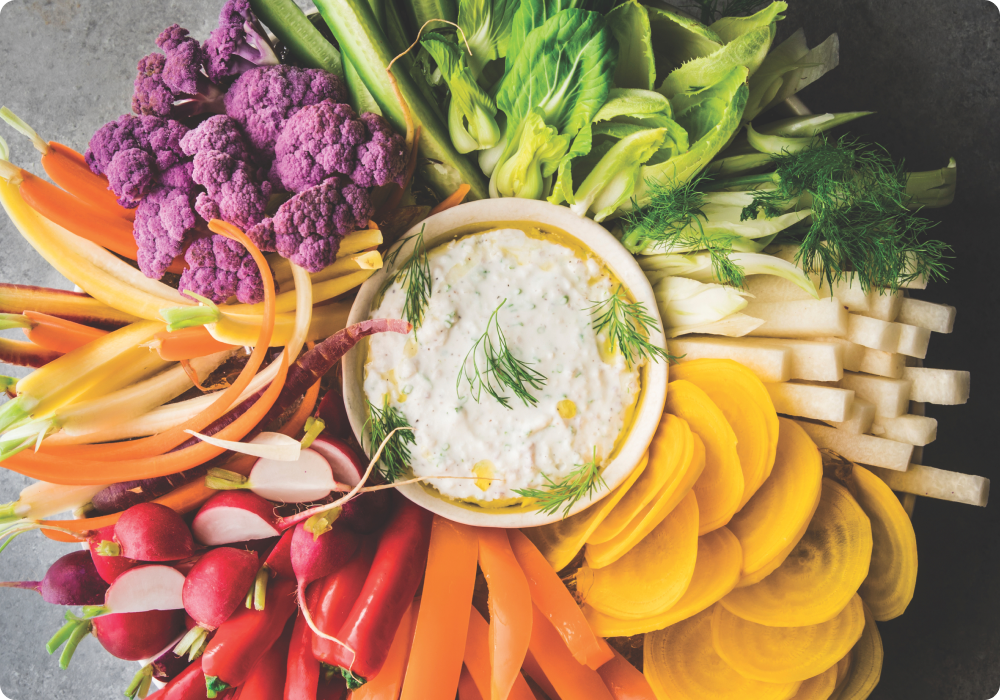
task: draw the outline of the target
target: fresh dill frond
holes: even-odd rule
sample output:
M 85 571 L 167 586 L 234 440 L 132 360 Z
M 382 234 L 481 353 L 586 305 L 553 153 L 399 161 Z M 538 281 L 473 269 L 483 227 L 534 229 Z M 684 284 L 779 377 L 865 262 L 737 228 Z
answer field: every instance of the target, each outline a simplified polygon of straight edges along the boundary
M 769 218 L 780 214 L 791 204 L 813 210 L 810 219 L 789 233 L 797 234 L 800 246 L 795 261 L 803 270 L 818 275 L 829 285 L 856 275 L 863 290 L 887 289 L 893 292 L 917 278 L 943 279 L 950 268 L 946 261 L 951 247 L 940 241 L 926 238 L 927 232 L 936 224 L 906 207 L 910 199 L 905 189 L 908 177 L 902 163 L 895 163 L 883 147 L 863 143 L 845 136 L 835 141 L 824 139 L 815 147 L 793 154 L 783 153 L 772 157 L 776 168 L 775 188 L 755 192 L 753 202 L 743 210 L 743 218 L 755 218 L 761 211 Z
M 634 366 L 639 359 L 664 360 L 669 361 L 673 359 L 664 349 L 649 342 L 650 330 L 656 327 L 656 321 L 647 311 L 643 303 L 629 301 L 620 284 L 606 300 L 594 303 L 589 309 L 597 316 L 592 323 L 595 333 L 606 331 L 611 342 L 619 351 L 630 366 Z
M 504 407 L 511 410 L 509 398 L 501 393 L 506 387 L 526 406 L 536 406 L 538 401 L 528 389 L 541 390 L 547 381 L 545 376 L 531 368 L 529 364 L 514 357 L 508 346 L 499 322 L 498 314 L 508 300 L 504 299 L 491 315 L 484 332 L 476 341 L 464 359 L 456 383 L 456 392 L 460 394 L 463 379 L 468 385 L 472 396 L 478 404 L 484 390 Z M 482 348 L 482 366 L 480 366 L 480 348 Z
M 592 494 L 596 488 L 606 486 L 600 471 L 595 446 L 592 460 L 576 466 L 567 477 L 558 482 L 552 480 L 549 475 L 543 474 L 546 488 L 517 489 L 513 492 L 522 497 L 535 499 L 539 508 L 543 513 L 552 514 L 562 509 L 564 518 L 576 503 Z
M 397 428 L 410 428 L 409 424 L 401 412 L 389 404 L 389 396 L 385 395 L 381 409 L 368 401 L 369 416 L 361 433 L 369 432 L 370 436 L 368 455 L 370 459 L 385 439 Z M 390 438 L 382 452 L 377 468 L 390 484 L 404 476 L 411 460 L 410 445 L 415 444 L 415 436 L 412 429 L 398 431 Z
M 405 292 L 405 298 L 402 316 L 416 328 L 421 325 L 432 291 L 432 280 L 422 227 L 420 232 L 404 239 L 400 243 L 393 251 L 385 256 L 384 261 L 387 271 L 394 266 L 401 250 L 409 240 L 415 239 L 413 249 L 410 256 L 403 264 L 388 275 L 377 296 L 380 301 L 391 285 L 398 280 Z
M 699 188 L 709 180 L 709 176 L 700 176 L 684 183 L 666 184 L 650 180 L 647 184 L 650 192 L 650 204 L 642 209 L 635 208 L 624 217 L 625 234 L 621 242 L 630 252 L 637 253 L 651 244 L 662 246 L 664 252 L 675 250 L 706 250 L 710 255 L 715 279 L 721 283 L 736 287 L 742 287 L 745 279 L 743 268 L 731 260 L 733 244 L 738 237 L 732 234 L 706 233 L 704 225 L 708 218 L 703 209 L 706 203 L 705 193 Z
M 765 0 L 712 0 L 695 0 L 685 7 L 696 10 L 700 15 L 701 23 L 708 25 L 723 17 L 748 15 L 758 11 L 767 1 Z

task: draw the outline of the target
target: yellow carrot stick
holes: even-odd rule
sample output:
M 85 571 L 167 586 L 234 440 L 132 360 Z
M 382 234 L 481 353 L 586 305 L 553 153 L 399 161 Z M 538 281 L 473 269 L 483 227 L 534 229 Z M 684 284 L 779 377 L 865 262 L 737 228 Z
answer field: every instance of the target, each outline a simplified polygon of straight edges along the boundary
M 219 322 L 205 326 L 210 334 L 219 342 L 241 346 L 253 346 L 256 342 L 261 316 L 240 316 L 224 314 Z M 344 302 L 339 302 L 315 308 L 306 341 L 325 338 L 346 327 L 351 304 Z M 295 323 L 294 313 L 283 313 L 276 316 L 273 334 L 270 343 L 270 347 L 283 347 L 289 343 Z

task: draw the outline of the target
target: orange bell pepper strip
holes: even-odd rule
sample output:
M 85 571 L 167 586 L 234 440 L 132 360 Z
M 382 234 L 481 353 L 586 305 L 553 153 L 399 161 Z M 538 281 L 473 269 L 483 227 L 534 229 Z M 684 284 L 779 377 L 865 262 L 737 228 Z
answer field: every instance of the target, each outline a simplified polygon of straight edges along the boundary
M 393 638 L 386 661 L 377 675 L 350 695 L 350 700 L 398 700 L 408 667 L 408 660 L 414 648 L 414 632 L 419 616 L 419 612 L 423 605 L 422 601 L 414 600 L 402 619 Z
M 68 353 L 108 333 L 107 331 L 93 328 L 88 326 L 34 311 L 24 311 L 23 316 L 33 323 L 33 327 L 24 329 L 25 335 L 33 342 L 50 350 L 63 353 Z
M 161 359 L 169 361 L 188 360 L 232 349 L 236 347 L 216 340 L 203 325 L 174 331 L 162 331 L 154 335 L 154 339 L 148 346 L 157 351 Z
M 454 700 L 462 667 L 468 627 L 468 619 L 476 576 L 479 542 L 476 529 L 435 516 L 433 522 L 419 615 L 412 649 L 406 671 L 401 700 Z
M 602 645 L 571 594 L 546 559 L 530 540 L 518 530 L 510 530 L 508 534 L 513 552 L 527 579 L 533 602 L 555 628 L 576 660 L 595 670 L 612 659 L 611 649 Z
M 461 204 L 471 189 L 470 185 L 462 183 L 454 192 L 430 210 L 429 217 L 454 207 Z
M 479 530 L 479 562 L 489 589 L 489 647 L 492 676 L 490 695 L 491 700 L 504 700 L 508 695 L 520 669 L 531 638 L 532 618 L 531 594 L 527 580 L 512 550 L 506 530 L 497 528 L 484 528 Z
M 480 613 L 473 607 L 470 612 L 464 660 L 466 666 L 481 697 L 485 699 L 491 697 L 492 677 L 491 669 L 490 630 L 489 625 Z M 508 695 L 504 696 L 507 700 L 535 700 L 535 696 L 519 671 L 515 673 L 513 684 Z
M 459 681 L 458 696 L 458 700 L 483 700 L 475 683 L 467 668 L 463 667 Z
M 532 629 L 530 648 L 531 652 L 545 676 L 552 684 L 560 698 L 576 700 L 614 700 L 597 672 L 577 662 L 571 654 L 557 631 L 537 606 L 533 606 L 534 617 Z
M 605 664 L 597 671 L 614 700 L 656 700 L 656 696 L 642 673 L 631 664 L 617 651 L 613 651 L 613 659 Z
M 537 661 L 529 649 L 525 657 L 523 668 L 523 672 L 550 698 L 554 700 L 558 700 L 559 696 L 554 687 L 545 675 Z

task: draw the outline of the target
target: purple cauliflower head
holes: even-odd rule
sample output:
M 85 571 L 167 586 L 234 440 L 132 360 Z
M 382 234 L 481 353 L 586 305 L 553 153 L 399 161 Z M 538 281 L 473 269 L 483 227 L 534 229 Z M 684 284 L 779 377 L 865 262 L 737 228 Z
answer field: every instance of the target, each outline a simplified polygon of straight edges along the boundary
M 368 191 L 343 176 L 333 176 L 320 184 L 292 197 L 279 208 L 274 217 L 252 228 L 247 234 L 263 250 L 275 250 L 282 256 L 311 272 L 317 272 L 335 261 L 341 237 L 350 232 L 365 227 L 373 211 Z
M 118 197 L 119 204 L 126 208 L 135 208 L 150 191 L 158 180 L 158 173 L 154 157 L 147 151 L 137 148 L 128 148 L 115 154 L 105 169 L 105 173 L 108 179 L 110 188 Z
M 257 66 L 278 65 L 279 61 L 261 26 L 251 9 L 249 0 L 227 0 L 220 13 L 218 28 L 214 30 L 204 44 L 204 65 L 209 77 L 216 82 L 223 83 Z
M 192 95 L 199 93 L 199 82 L 205 80 L 201 73 L 201 66 L 203 58 L 202 48 L 197 40 L 189 36 L 189 31 L 174 23 L 162 32 L 156 40 L 156 44 L 165 52 L 166 58 L 163 73 L 163 81 L 175 94 Z
M 360 117 L 367 127 L 370 137 L 358 150 L 357 165 L 351 176 L 355 183 L 363 187 L 381 186 L 393 182 L 404 187 L 407 156 L 405 140 L 402 136 L 394 132 L 388 122 L 381 116 L 371 113 L 365 113 Z
M 173 108 L 175 100 L 174 92 L 164 83 L 163 73 L 167 58 L 161 53 L 153 53 L 141 58 L 137 66 L 137 76 L 134 82 L 134 90 L 132 100 L 132 109 L 135 114 L 144 115 L 168 116 Z
M 245 230 L 264 219 L 271 186 L 268 181 L 258 182 L 255 178 L 252 166 L 221 151 L 199 151 L 195 156 L 192 177 L 195 182 L 207 190 L 198 196 L 195 208 L 204 219 L 220 218 Z
M 263 285 L 259 270 L 248 252 L 237 242 L 218 235 L 195 240 L 184 255 L 189 267 L 182 273 L 179 288 L 183 292 L 191 291 L 219 304 L 235 294 L 239 302 L 251 304 L 264 300 Z
M 275 158 L 272 168 L 272 179 L 277 178 L 288 192 L 298 193 L 317 185 L 333 175 L 350 176 L 357 167 L 357 150 L 368 138 L 368 131 L 364 122 L 360 120 L 349 105 L 336 103 L 326 100 L 318 104 L 305 107 L 288 119 L 276 142 L 275 149 Z
M 319 69 L 308 69 L 285 65 L 257 67 L 244 73 L 235 81 L 225 96 L 226 113 L 240 124 L 252 147 L 268 162 L 273 158 L 275 143 L 287 120 L 305 106 L 317 104 L 328 99 L 334 102 L 346 102 L 346 91 L 339 77 Z
M 182 252 L 184 243 L 189 233 L 197 225 L 197 218 L 192 208 L 190 192 L 163 186 L 155 186 L 139 204 L 134 223 L 134 234 L 138 248 L 137 261 L 142 272 L 148 277 L 160 279 L 173 260 Z
M 247 143 L 238 123 L 227 115 L 217 115 L 208 118 L 185 135 L 180 144 L 183 151 L 188 157 L 193 157 L 199 152 L 209 150 L 221 151 L 235 159 L 249 163 L 253 163 Z

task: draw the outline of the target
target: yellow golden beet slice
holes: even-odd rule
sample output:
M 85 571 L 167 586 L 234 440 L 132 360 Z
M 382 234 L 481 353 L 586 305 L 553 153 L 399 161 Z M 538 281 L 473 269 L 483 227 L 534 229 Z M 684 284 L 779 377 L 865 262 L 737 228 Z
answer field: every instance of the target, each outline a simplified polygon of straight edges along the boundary
M 742 555 L 738 540 L 727 528 L 723 527 L 699 537 L 696 564 L 690 584 L 681 599 L 663 614 L 638 620 L 621 620 L 611 617 L 585 605 L 583 610 L 595 633 L 603 637 L 630 636 L 662 629 L 693 616 L 713 605 L 734 587 L 739 579 Z
M 560 571 L 568 565 L 584 546 L 586 540 L 642 474 L 647 465 L 648 455 L 645 455 L 626 480 L 600 501 L 581 512 L 569 517 L 544 526 L 523 529 L 522 531 L 537 547 L 556 571 Z
M 621 619 L 641 619 L 661 614 L 675 604 L 688 588 L 694 571 L 698 548 L 698 506 L 694 493 L 689 493 L 673 512 L 636 546 L 610 566 L 596 569 L 586 564 L 578 571 L 576 577 L 578 593 L 586 604 L 607 615 Z
M 851 666 L 853 655 L 853 648 L 839 661 L 836 667 L 836 681 L 835 688 L 839 688 L 842 687 L 848 676 Z M 864 636 L 864 631 L 861 636 Z
M 751 498 L 770 473 L 775 459 L 779 430 L 777 413 L 765 386 L 751 370 L 735 361 L 723 359 L 701 359 L 681 363 L 672 368 L 672 379 L 689 381 L 704 391 L 722 412 L 737 437 L 737 450 L 744 479 L 744 493 L 740 504 L 740 508 Z
M 709 609 L 663 630 L 645 635 L 643 652 L 644 674 L 658 699 L 668 700 L 790 700 L 800 686 L 799 682 L 775 684 L 753 680 L 739 674 L 716 653 L 713 646 L 711 625 L 712 613 Z
M 834 665 L 853 647 L 860 637 L 865 626 L 865 616 L 861 599 L 856 595 L 841 613 L 831 620 L 820 624 L 800 627 L 770 627 L 747 621 L 735 616 L 719 603 L 715 606 L 711 623 L 713 644 L 717 653 L 738 672 L 748 678 L 774 683 L 804 681 Z
M 831 479 L 823 479 L 821 501 L 804 535 L 778 568 L 759 583 L 734 590 L 722 599 L 721 604 L 730 612 L 743 619 L 763 625 L 778 627 L 796 627 L 820 624 L 836 617 L 853 598 L 868 574 L 872 555 L 872 528 L 868 517 L 846 488 Z
M 675 415 L 687 421 L 692 431 L 703 440 L 706 456 L 705 469 L 693 488 L 698 499 L 700 514 L 699 535 L 726 525 L 739 508 L 744 490 L 744 479 L 736 447 L 737 438 L 722 412 L 703 391 L 689 381 L 680 380 L 669 382 L 665 412 Z
M 588 538 L 588 544 L 597 544 L 607 542 L 623 531 L 632 519 L 656 498 L 665 485 L 676 482 L 687 465 L 684 460 L 690 439 L 690 429 L 675 416 L 664 413 L 649 447 L 647 467 L 631 489 L 627 492 Z
M 838 666 L 836 664 L 819 675 L 803 681 L 792 700 L 827 700 L 833 692 L 836 686 Z
M 808 528 L 809 522 L 802 524 L 802 529 L 792 537 L 786 547 L 771 560 L 755 572 L 743 575 L 735 588 L 741 588 L 759 583 L 779 567 L 793 550 Z
M 588 544 L 585 552 L 587 563 L 594 568 L 601 568 L 610 565 L 623 556 L 659 525 L 678 505 L 688 494 L 704 469 L 705 463 L 705 451 L 700 438 L 685 428 L 685 437 L 691 437 L 683 444 L 684 455 L 680 458 L 688 464 L 677 472 L 676 478 L 666 484 L 654 500 L 639 512 L 619 534 L 607 542 L 594 545 Z M 671 415 L 671 421 L 687 426 L 685 422 Z
M 877 621 L 890 620 L 902 614 L 913 597 L 916 581 L 918 560 L 916 539 L 912 523 L 900 501 L 886 483 L 864 468 L 856 465 L 852 471 L 860 505 L 870 518 L 873 540 L 871 564 L 867 577 L 861 585 L 859 593 Z
M 743 578 L 749 577 L 770 566 L 776 568 L 802 535 L 818 506 L 822 488 L 822 461 L 819 451 L 807 433 L 793 421 L 780 417 L 779 439 L 775 463 L 771 474 L 758 491 L 732 519 L 728 526 L 740 541 L 743 551 Z
M 859 640 L 852 650 L 850 656 L 850 666 L 846 680 L 835 691 L 829 700 L 866 700 L 879 682 L 883 660 L 883 648 L 881 638 L 875 620 L 866 604 L 864 610 L 864 630 Z

